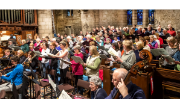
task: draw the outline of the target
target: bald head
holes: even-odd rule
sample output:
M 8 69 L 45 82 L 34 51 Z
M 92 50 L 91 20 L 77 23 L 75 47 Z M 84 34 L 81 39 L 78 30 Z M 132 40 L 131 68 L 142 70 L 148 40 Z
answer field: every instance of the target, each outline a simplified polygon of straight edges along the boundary
M 123 81 L 128 73 L 129 72 L 125 69 L 123 68 L 119 68 L 117 69 L 113 72 L 113 75 L 117 77 L 118 80 L 119 78 L 119 81 L 122 77 Z

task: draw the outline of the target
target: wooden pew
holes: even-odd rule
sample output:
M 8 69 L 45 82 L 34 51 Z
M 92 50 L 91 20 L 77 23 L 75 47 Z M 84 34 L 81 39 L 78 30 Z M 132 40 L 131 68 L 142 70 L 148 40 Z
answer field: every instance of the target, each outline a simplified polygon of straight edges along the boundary
M 178 95 L 180 95 L 180 71 L 171 70 L 162 68 L 156 68 L 155 71 L 153 79 L 154 77 L 154 93 L 153 98 L 159 98 L 157 99 L 168 98 L 180 98 L 180 96 L 178 96 L 177 95 L 178 92 Z M 167 93 L 167 92 L 171 92 L 172 93 Z

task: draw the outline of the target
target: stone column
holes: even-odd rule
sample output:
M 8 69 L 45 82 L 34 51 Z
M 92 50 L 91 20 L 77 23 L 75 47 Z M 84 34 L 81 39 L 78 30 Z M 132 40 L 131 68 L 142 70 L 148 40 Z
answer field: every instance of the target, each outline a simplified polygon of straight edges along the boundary
M 52 32 L 52 15 L 51 10 L 38 10 L 38 33 L 41 38 L 47 36 L 51 37 L 49 38 L 54 37 L 53 33 Z
M 147 27 L 148 23 L 148 10 L 143 10 L 143 27 Z
M 137 25 L 137 10 L 132 10 L 132 25 Z
M 123 10 L 121 11 L 122 19 L 122 27 L 128 26 L 127 25 L 127 10 Z
M 99 27 L 99 10 L 94 10 L 94 15 L 95 23 L 95 27 Z

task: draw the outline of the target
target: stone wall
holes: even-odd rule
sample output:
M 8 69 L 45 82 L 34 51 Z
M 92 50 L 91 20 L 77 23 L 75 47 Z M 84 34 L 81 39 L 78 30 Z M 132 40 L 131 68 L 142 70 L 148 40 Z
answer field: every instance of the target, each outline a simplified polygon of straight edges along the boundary
M 73 10 L 73 16 L 67 16 L 67 11 L 65 10 L 55 10 L 54 13 L 55 19 L 54 17 L 55 21 L 55 25 L 57 35 L 58 33 L 62 35 L 67 34 L 69 35 L 73 33 L 76 34 L 80 34 L 78 33 L 82 30 L 81 19 L 81 14 L 79 10 Z
M 159 26 L 157 25 L 160 24 L 162 28 L 167 28 L 168 24 L 171 24 L 176 31 L 179 30 L 180 30 L 180 10 L 155 10 L 155 27 Z
M 52 28 L 52 15 L 51 10 L 38 10 L 38 33 L 40 37 L 45 37 L 46 36 L 53 37 Z
M 73 10 L 73 16 L 69 17 L 67 17 L 67 11 L 65 10 L 56 10 L 55 13 L 56 14 L 55 21 L 56 29 L 57 33 L 64 34 L 66 34 L 65 33 L 70 35 L 70 33 L 79 34 L 79 33 L 82 29 L 84 35 L 87 31 L 91 31 L 98 26 L 103 26 L 107 27 L 109 25 L 116 27 L 120 27 L 119 26 L 123 27 L 125 26 L 132 27 L 131 25 L 127 25 L 127 10 Z M 167 27 L 168 24 L 172 24 L 173 27 L 177 30 L 179 30 L 180 28 L 179 22 L 180 20 L 180 10 L 155 10 L 155 24 L 153 24 L 154 29 L 155 28 L 159 25 L 157 24 L 161 24 L 162 29 L 163 28 Z M 137 25 L 138 28 L 138 26 L 147 27 L 148 25 L 148 10 L 143 10 L 143 25 Z M 137 10 L 132 10 L 132 24 L 137 24 Z

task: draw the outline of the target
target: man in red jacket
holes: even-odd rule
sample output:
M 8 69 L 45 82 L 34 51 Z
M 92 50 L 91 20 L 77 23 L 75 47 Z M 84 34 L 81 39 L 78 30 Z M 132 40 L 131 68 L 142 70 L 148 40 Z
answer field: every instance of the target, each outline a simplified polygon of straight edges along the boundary
M 158 33 L 155 33 L 156 36 L 160 43 L 160 48 L 163 48 L 162 43 L 163 45 L 163 40 L 161 37 L 160 38 Z
M 172 28 L 171 24 L 169 24 L 168 27 L 169 30 L 167 32 L 172 36 L 176 36 L 176 33 Z

